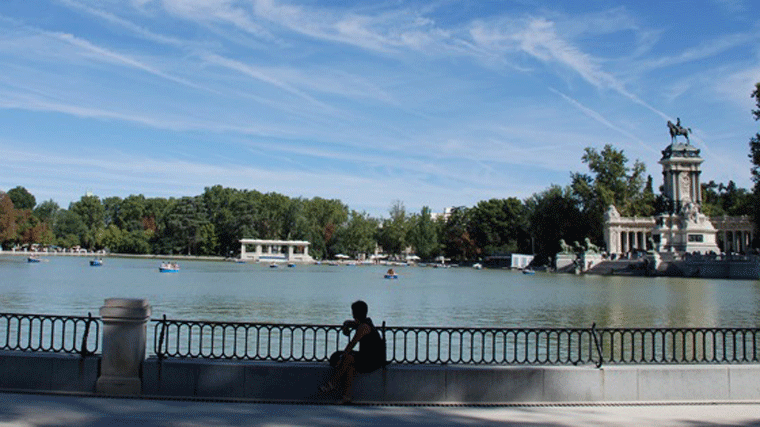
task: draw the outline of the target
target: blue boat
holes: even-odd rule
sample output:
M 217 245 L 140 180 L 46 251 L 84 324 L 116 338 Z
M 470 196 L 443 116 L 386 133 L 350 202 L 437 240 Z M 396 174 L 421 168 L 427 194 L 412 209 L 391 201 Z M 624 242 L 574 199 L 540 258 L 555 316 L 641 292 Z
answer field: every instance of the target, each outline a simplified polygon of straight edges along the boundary
M 179 263 L 175 263 L 165 262 L 160 265 L 159 270 L 160 272 L 165 273 L 176 273 L 180 271 Z
M 28 257 L 27 260 L 28 263 L 40 263 L 41 261 L 42 260 L 33 255 Z
M 103 260 L 101 259 L 94 259 L 89 261 L 91 267 L 92 266 L 102 266 L 103 264 Z

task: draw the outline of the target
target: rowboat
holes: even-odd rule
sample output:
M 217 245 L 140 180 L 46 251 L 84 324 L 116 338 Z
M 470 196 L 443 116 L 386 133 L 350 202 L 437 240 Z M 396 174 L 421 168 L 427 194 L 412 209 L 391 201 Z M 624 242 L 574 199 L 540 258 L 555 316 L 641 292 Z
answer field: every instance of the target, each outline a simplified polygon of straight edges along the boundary
M 180 271 L 180 268 L 178 263 L 165 262 L 159 266 L 159 271 L 165 273 L 175 273 Z

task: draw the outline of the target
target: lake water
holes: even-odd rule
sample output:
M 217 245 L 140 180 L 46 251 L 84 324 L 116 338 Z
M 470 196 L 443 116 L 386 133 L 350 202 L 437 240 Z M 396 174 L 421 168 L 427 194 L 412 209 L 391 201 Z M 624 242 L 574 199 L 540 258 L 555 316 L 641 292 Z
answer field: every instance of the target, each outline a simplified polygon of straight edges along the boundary
M 760 281 L 698 279 L 583 276 L 543 273 L 528 275 L 506 270 L 476 270 L 469 268 L 394 267 L 399 274 L 399 280 L 384 279 L 385 266 L 349 266 L 303 265 L 273 269 L 263 264 L 241 264 L 225 262 L 181 261 L 181 273 L 158 273 L 159 260 L 107 258 L 103 267 L 89 267 L 89 258 L 48 256 L 43 263 L 29 264 L 24 256 L 0 256 L 0 311 L 38 314 L 97 315 L 104 299 L 112 297 L 146 298 L 152 306 L 154 319 L 164 314 L 175 319 L 251 322 L 337 324 L 350 317 L 350 303 L 361 298 L 369 304 L 371 317 L 378 323 L 385 320 L 389 326 L 531 327 L 588 327 L 595 322 L 601 327 L 758 327 L 760 323 Z

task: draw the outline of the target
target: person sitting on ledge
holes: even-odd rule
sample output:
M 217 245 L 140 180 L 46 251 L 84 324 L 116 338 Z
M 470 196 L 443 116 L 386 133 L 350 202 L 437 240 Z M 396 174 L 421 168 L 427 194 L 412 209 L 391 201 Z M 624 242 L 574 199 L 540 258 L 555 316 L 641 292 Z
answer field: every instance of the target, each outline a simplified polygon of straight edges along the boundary
M 343 324 L 342 331 L 344 335 L 349 336 L 352 329 L 356 330 L 354 335 L 340 356 L 335 372 L 327 383 L 319 387 L 320 392 L 326 393 L 336 389 L 339 385 L 343 385 L 343 393 L 341 403 L 346 404 L 350 403 L 352 399 L 352 382 L 357 372 L 368 373 L 386 365 L 386 358 L 384 341 L 379 332 L 367 315 L 368 307 L 364 301 L 358 300 L 351 305 L 353 320 L 346 320 Z M 358 351 L 352 350 L 359 343 Z

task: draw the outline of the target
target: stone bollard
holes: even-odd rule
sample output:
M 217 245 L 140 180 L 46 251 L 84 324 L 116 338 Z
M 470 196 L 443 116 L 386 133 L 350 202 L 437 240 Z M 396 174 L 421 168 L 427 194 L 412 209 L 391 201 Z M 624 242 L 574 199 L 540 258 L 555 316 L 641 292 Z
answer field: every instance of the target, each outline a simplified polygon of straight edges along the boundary
M 103 324 L 103 343 L 100 375 L 96 384 L 96 393 L 120 395 L 139 395 L 141 391 L 141 366 L 146 354 L 146 327 L 151 314 L 151 308 L 146 299 L 110 298 L 105 300 L 104 306 L 100 310 L 100 314 Z

